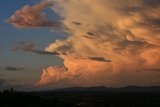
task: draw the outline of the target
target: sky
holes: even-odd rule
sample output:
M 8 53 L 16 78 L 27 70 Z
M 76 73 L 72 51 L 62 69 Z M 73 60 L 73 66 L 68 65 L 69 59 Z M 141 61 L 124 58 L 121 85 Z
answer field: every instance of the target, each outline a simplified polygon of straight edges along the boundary
M 26 5 L 32 5 L 38 2 L 40 2 L 36 0 L 1 0 L 0 3 L 0 14 L 1 12 L 0 21 L 0 27 L 1 25 L 0 32 L 0 76 L 1 81 L 5 81 L 4 82 L 3 84 L 0 84 L 4 87 L 8 87 L 6 88 L 13 86 L 13 88 L 15 84 L 21 84 L 19 85 L 33 83 L 38 81 L 40 76 L 42 73 L 42 69 L 49 66 L 59 66 L 63 64 L 61 59 L 55 56 L 47 55 L 35 54 L 35 53 L 20 51 L 12 51 L 12 47 L 13 48 L 21 43 L 34 43 L 36 48 L 40 50 L 44 50 L 50 43 L 59 38 L 65 38 L 65 35 L 57 31 L 53 32 L 51 28 L 29 29 L 17 29 L 13 27 L 9 24 L 5 22 L 15 11 L 21 8 Z M 49 14 L 47 18 L 53 18 L 58 19 L 58 16 L 57 16 L 48 9 L 45 10 L 45 12 Z M 17 70 L 7 70 L 7 67 L 23 68 L 24 69 L 19 71 Z
M 0 21 L 0 85 L 2 90 L 9 87 L 13 87 L 20 90 L 35 90 L 59 88 L 80 86 L 87 87 L 95 86 L 118 87 L 134 85 L 139 86 L 160 86 L 160 17 L 159 13 L 160 9 L 160 1 L 156 0 L 125 0 L 121 1 L 117 0 L 58 0 L 11 0 L 0 1 L 0 14 L 1 12 Z

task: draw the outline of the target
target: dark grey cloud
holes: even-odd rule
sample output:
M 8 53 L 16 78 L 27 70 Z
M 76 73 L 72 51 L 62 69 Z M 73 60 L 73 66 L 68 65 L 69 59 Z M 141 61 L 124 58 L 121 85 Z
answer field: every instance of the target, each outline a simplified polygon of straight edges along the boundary
M 63 55 L 67 55 L 68 54 L 64 52 L 60 53 Z
M 79 22 L 78 22 L 74 22 L 72 23 L 78 26 L 83 24 Z
M 20 71 L 24 70 L 24 68 L 18 67 L 13 67 L 9 66 L 5 68 L 6 70 L 11 71 Z
M 82 35 L 82 37 L 84 37 L 88 39 L 92 39 L 94 38 L 86 35 Z
M 103 57 L 88 57 L 88 59 L 98 61 L 107 62 L 111 62 L 111 60 L 108 60 Z
M 95 34 L 91 32 L 87 32 L 88 35 L 93 36 Z
M 10 50 L 15 51 L 21 50 L 26 51 L 33 50 L 33 49 L 35 46 L 35 44 L 31 42 L 20 42 Z
M 16 47 L 15 45 L 12 49 L 12 51 L 16 51 L 21 50 L 26 52 L 30 52 L 43 55 L 60 55 L 60 53 L 56 52 L 57 51 L 52 52 L 40 50 L 34 49 L 35 45 L 35 44 L 31 42 L 32 43 L 19 42 Z
M 28 50 L 31 52 L 44 55 L 61 55 L 59 53 L 55 51 L 53 52 L 46 51 L 38 50 Z

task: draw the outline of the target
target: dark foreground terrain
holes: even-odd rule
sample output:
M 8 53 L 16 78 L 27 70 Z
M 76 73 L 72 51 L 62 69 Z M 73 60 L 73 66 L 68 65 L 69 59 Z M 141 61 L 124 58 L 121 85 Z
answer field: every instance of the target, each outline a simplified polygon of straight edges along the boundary
M 146 90 L 142 89 L 138 89 L 134 87 L 130 87 L 121 89 L 110 89 L 102 87 L 98 87 L 100 88 L 73 88 L 57 90 L 38 92 L 18 92 L 12 89 L 6 90 L 0 92 L 0 107 L 160 107 L 160 97 L 159 88 Z M 134 90 L 136 91 L 134 93 L 133 89 Z

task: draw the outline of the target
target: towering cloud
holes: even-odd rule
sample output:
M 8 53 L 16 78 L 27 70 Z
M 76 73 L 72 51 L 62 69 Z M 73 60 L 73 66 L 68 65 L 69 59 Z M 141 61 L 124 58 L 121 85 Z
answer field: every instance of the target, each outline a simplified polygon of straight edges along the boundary
M 14 27 L 19 28 L 32 28 L 47 27 L 53 27 L 58 26 L 58 23 L 56 21 L 50 20 L 45 19 L 45 14 L 42 13 L 44 12 L 42 12 L 44 8 L 46 8 L 52 5 L 54 5 L 49 1 L 43 1 L 33 6 L 29 6 L 27 5 L 22 8 L 23 9 L 18 10 L 13 14 L 15 15 L 12 15 L 10 19 L 7 20 L 7 22 L 12 24 Z
M 160 13 L 159 15 L 160 8 L 160 4 L 158 0 L 121 0 L 123 1 L 115 0 L 83 0 L 79 1 L 75 0 L 55 0 L 56 6 L 53 6 L 53 10 L 59 14 L 64 19 L 63 22 L 64 25 L 70 34 L 69 38 L 65 40 L 58 40 L 45 49 L 48 51 L 66 52 L 67 56 L 61 55 L 60 57 L 64 59 L 65 70 L 64 67 L 51 67 L 44 70 L 41 79 L 39 83 L 42 84 L 53 83 L 55 84 L 59 82 L 61 83 L 65 81 L 69 84 L 89 86 L 90 85 L 122 86 L 123 85 L 160 85 L 160 81 L 159 77 L 160 73 L 155 71 L 154 69 L 159 69 L 160 61 Z
M 160 0 L 79 0 L 51 0 L 55 3 L 52 7 L 53 11 L 62 17 L 62 21 L 64 30 L 71 35 L 67 39 L 63 40 L 57 40 L 45 49 L 50 52 L 66 53 L 60 55 L 61 58 L 64 59 L 64 67 L 50 67 L 43 70 L 43 73 L 39 82 L 39 85 L 51 83 L 55 85 L 61 83 L 61 84 L 65 83 L 65 85 L 88 86 L 100 85 L 111 86 L 138 85 L 160 85 L 160 72 L 156 71 L 160 69 L 160 16 L 159 12 L 160 10 Z M 37 18 L 41 18 L 41 16 Z M 32 20 L 36 22 L 38 21 Z

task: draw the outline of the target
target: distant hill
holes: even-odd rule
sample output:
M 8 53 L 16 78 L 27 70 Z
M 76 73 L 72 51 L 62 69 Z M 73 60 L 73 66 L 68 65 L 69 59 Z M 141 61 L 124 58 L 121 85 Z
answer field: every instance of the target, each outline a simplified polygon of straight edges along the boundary
M 59 91 L 64 92 L 68 91 L 73 92 L 137 92 L 144 93 L 142 92 L 147 93 L 160 93 L 160 86 L 145 87 L 135 86 L 130 86 L 118 88 L 114 88 L 110 87 L 98 86 L 100 87 L 74 87 L 68 88 L 58 89 L 48 90 L 51 91 L 57 91 L 55 92 Z
M 76 87 L 61 89 L 56 89 L 48 91 L 32 92 L 19 92 L 14 90 L 13 88 L 0 92 L 0 107 L 15 107 L 19 106 L 28 107 L 160 107 L 160 87 L 145 87 L 131 86 L 120 88 L 109 88 L 101 86 L 99 87 Z

